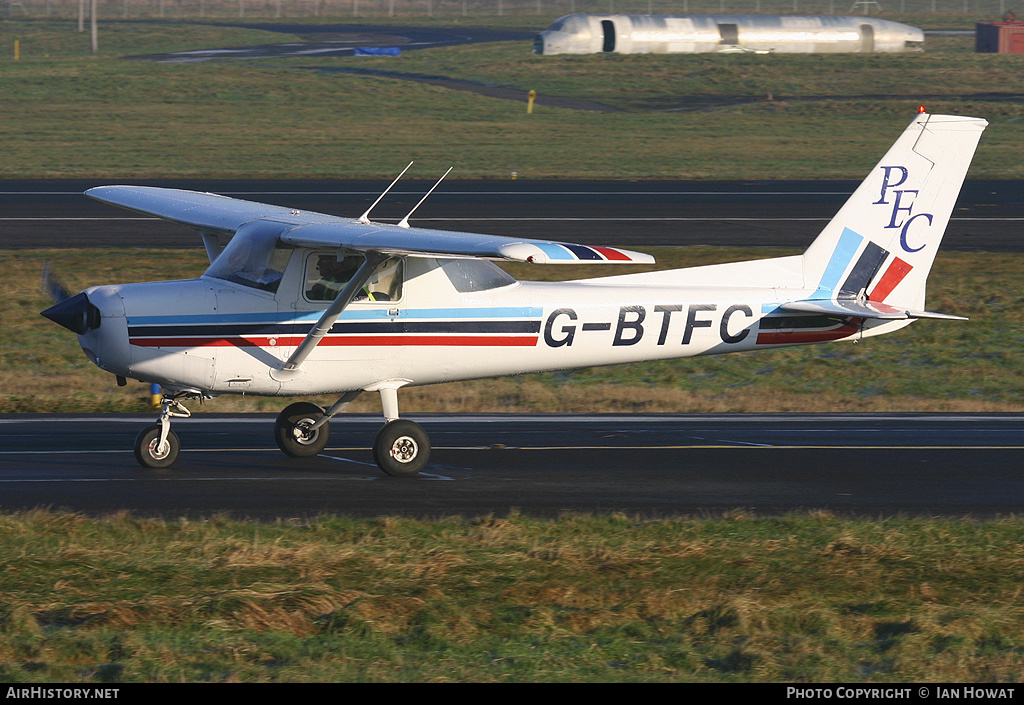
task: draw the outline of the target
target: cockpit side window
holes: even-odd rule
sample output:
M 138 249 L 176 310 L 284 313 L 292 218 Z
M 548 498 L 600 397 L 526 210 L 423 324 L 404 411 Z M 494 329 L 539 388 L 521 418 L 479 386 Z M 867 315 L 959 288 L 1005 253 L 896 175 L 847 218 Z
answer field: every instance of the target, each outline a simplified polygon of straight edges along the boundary
M 312 254 L 307 260 L 304 293 L 307 300 L 314 302 L 322 302 L 333 301 L 348 283 L 364 261 L 364 255 L 350 255 L 339 257 L 334 253 Z M 355 301 L 368 301 L 375 302 L 400 300 L 402 293 L 402 262 L 400 258 L 389 258 L 378 266 L 361 292 L 356 296 Z
M 291 246 L 279 241 L 280 225 L 266 223 L 245 232 L 240 229 L 206 271 L 206 275 L 272 293 L 276 292 L 293 250 Z

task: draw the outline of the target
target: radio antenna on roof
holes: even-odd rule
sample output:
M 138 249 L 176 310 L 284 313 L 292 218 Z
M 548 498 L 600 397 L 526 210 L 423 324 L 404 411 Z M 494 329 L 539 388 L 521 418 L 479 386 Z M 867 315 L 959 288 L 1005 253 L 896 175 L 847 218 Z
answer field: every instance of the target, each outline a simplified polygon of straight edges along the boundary
M 399 227 L 408 228 L 410 227 L 408 220 L 409 218 L 415 211 L 437 187 L 452 170 L 454 167 L 450 167 L 445 173 L 423 197 L 416 205 L 398 224 Z
M 363 224 L 370 224 L 369 214 L 373 209 L 394 186 L 412 165 L 415 162 L 411 161 L 394 180 L 359 218 L 358 221 Z

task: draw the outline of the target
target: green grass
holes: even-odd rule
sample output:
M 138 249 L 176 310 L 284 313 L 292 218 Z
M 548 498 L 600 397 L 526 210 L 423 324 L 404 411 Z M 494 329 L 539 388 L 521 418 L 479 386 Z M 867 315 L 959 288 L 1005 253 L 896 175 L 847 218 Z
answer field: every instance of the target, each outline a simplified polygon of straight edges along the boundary
M 1020 178 L 1024 170 L 1024 105 L 1014 100 L 974 100 L 973 94 L 1015 92 L 1018 56 L 973 54 L 967 38 L 937 38 L 934 51 L 904 55 L 795 55 L 534 56 L 525 41 L 411 51 L 390 59 L 352 57 L 166 64 L 120 60 L 119 56 L 177 49 L 287 41 L 288 36 L 259 31 L 172 23 L 106 22 L 99 57 L 93 57 L 70 21 L 0 20 L 0 49 L 20 38 L 22 59 L 0 58 L 0 110 L 1 172 L 6 178 L 309 177 L 387 178 L 413 158 L 421 174 L 441 173 L 452 164 L 458 177 L 501 179 L 516 171 L 521 178 L 711 179 L 746 178 L 862 178 L 913 116 L 922 93 L 938 96 L 927 101 L 930 111 L 975 115 L 991 120 L 970 173 L 973 178 Z M 607 103 L 623 112 L 600 113 L 540 106 L 529 116 L 524 104 L 402 80 L 316 70 L 349 67 L 373 68 L 440 75 Z M 897 100 L 879 100 L 877 94 L 905 96 Z
M 32 64 L 50 64 L 71 60 L 87 59 L 93 63 L 125 56 L 273 43 L 281 42 L 286 35 L 276 32 L 210 24 L 188 24 L 171 21 L 103 21 L 99 26 L 98 52 L 94 57 L 91 52 L 91 40 L 88 22 L 83 32 L 77 32 L 77 22 L 71 19 L 55 20 L 32 18 L 0 18 L 0 44 L 3 62 L 8 68 L 13 62 L 13 42 L 18 39 L 20 46 L 20 61 Z
M 929 309 L 971 317 L 971 322 L 919 321 L 899 332 L 853 344 L 846 342 L 722 356 L 651 362 L 404 389 L 402 407 L 412 412 L 589 412 L 612 411 L 683 412 L 855 411 L 1024 411 L 1024 363 L 1016 352 L 1024 341 L 1024 298 L 1018 285 L 1024 254 L 949 252 L 940 254 L 929 280 Z M 50 304 L 38 287 L 42 261 L 50 261 L 75 292 L 90 285 L 194 277 L 206 268 L 203 250 L 78 250 L 0 251 L 0 269 L 8 273 L 0 289 L 0 321 L 7 340 L 0 350 L 0 413 L 51 412 L 142 411 L 148 402 L 148 387 L 137 383 L 122 388 L 85 358 L 73 335 L 37 315 Z M 786 254 L 775 249 L 691 247 L 651 249 L 663 269 Z M 570 268 L 507 265 L 515 277 L 523 279 L 576 278 L 609 274 L 595 266 Z M 224 396 L 201 408 L 210 411 L 279 411 L 282 399 Z M 365 394 L 349 410 L 379 413 L 379 401 Z
M 0 549 L 6 568 L 0 575 L 0 682 L 553 682 L 671 682 L 1018 683 L 1024 676 L 1024 625 L 1020 518 L 984 522 L 917 519 L 841 520 L 824 513 L 760 519 L 740 514 L 720 519 L 643 519 L 624 516 L 565 516 L 553 521 L 512 517 L 360 520 L 336 517 L 262 525 L 224 519 L 163 521 L 119 515 L 98 520 L 58 512 L 0 515 Z

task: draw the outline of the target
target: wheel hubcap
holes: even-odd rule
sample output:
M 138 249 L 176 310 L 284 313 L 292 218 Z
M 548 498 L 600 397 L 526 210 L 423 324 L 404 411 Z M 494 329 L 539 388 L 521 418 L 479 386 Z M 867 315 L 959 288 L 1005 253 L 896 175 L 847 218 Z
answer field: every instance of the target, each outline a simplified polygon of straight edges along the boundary
M 156 460 L 161 460 L 167 457 L 170 451 L 170 442 L 166 439 L 163 444 L 159 444 L 159 437 L 152 439 L 148 445 L 148 452 L 151 457 Z
M 318 435 L 318 431 L 309 431 L 310 427 L 314 423 L 312 419 L 302 419 L 296 423 L 292 430 L 292 434 L 296 442 L 303 445 L 310 445 L 315 441 Z
M 408 463 L 414 460 L 418 454 L 418 445 L 414 439 L 408 436 L 402 436 L 393 443 L 390 455 L 397 461 L 401 463 Z

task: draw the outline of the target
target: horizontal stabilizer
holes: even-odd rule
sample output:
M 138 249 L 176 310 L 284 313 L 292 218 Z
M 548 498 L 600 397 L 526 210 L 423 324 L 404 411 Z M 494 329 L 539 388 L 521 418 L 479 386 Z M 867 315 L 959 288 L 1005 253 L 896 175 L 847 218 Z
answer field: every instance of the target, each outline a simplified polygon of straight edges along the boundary
M 779 310 L 795 312 L 823 314 L 844 317 L 855 317 L 888 320 L 900 320 L 920 318 L 955 320 L 969 320 L 963 317 L 927 311 L 916 311 L 880 302 L 852 300 L 803 300 L 785 303 L 779 306 Z

